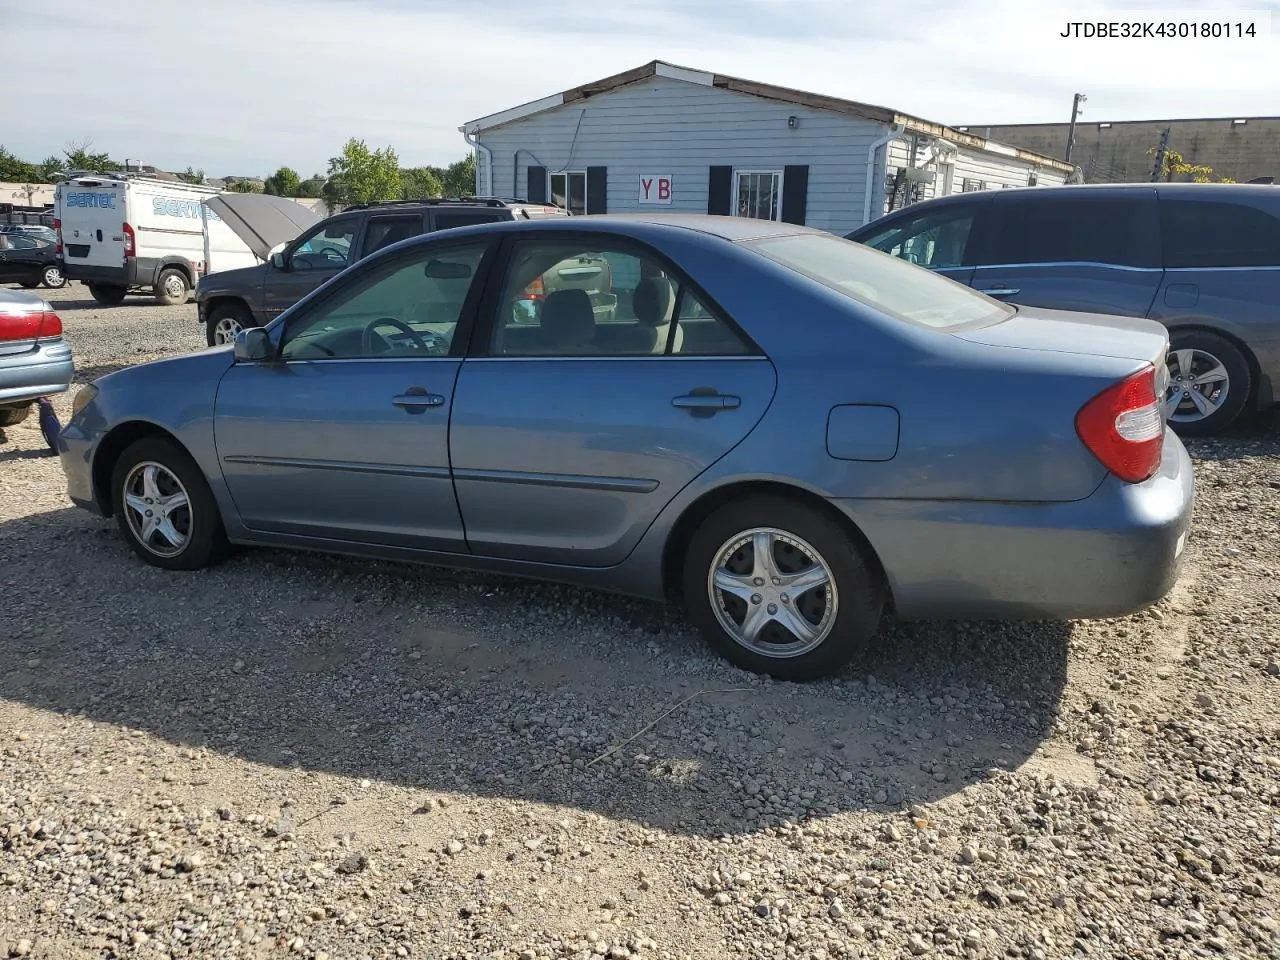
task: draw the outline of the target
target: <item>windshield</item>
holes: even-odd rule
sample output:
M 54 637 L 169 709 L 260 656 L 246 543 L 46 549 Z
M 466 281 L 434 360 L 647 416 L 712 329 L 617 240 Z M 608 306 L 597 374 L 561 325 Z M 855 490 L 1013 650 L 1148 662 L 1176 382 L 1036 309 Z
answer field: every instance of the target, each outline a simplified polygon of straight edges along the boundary
M 803 234 L 742 242 L 743 246 L 859 302 L 877 309 L 895 318 L 939 329 L 1003 319 L 1013 315 L 1014 309 L 944 277 L 856 243 L 829 235 Z

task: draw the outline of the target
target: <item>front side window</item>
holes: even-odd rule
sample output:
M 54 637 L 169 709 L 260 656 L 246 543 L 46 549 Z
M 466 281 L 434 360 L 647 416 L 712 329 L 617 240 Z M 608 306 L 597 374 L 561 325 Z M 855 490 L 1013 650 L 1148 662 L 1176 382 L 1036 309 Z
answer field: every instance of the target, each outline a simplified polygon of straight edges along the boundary
M 767 220 L 778 220 L 780 216 L 782 176 L 781 171 L 739 171 L 736 173 L 735 210 L 736 216 Z
M 915 267 L 897 258 L 886 256 L 861 244 L 826 235 L 804 234 L 743 242 L 744 247 L 857 301 L 898 319 L 939 329 L 1003 319 L 1013 315 L 1014 309 L 944 277 Z
M 1280 218 L 1254 207 L 1241 204 L 1194 200 L 1170 199 L 1162 197 L 1159 203 L 1165 266 L 1172 268 L 1196 268 L 1280 266 Z
M 317 228 L 293 249 L 290 259 L 290 267 L 296 270 L 342 269 L 350 262 L 353 244 L 358 222 L 355 218 L 345 218 L 324 224 Z
M 560 172 L 549 174 L 551 200 L 555 205 L 568 210 L 571 215 L 582 215 L 588 213 L 586 201 L 586 172 Z
M 516 245 L 504 284 L 490 350 L 492 356 L 525 357 L 603 357 L 685 355 L 743 355 L 752 349 L 729 323 L 714 313 L 683 278 L 669 272 L 654 258 L 604 238 L 598 242 L 562 241 L 524 241 Z
M 395 258 L 370 270 L 337 294 L 296 319 L 286 328 L 281 354 L 282 360 L 308 360 L 447 357 L 469 292 L 487 247 L 486 243 L 416 251 L 406 259 Z
M 1150 198 L 1100 198 L 1080 197 L 1067 191 L 1057 196 L 1027 197 L 1004 204 L 990 262 L 996 264 L 1092 263 L 1140 267 L 1156 267 L 1158 260 Z
M 967 245 L 977 213 L 977 208 L 969 204 L 949 206 L 914 217 L 904 217 L 878 231 L 865 235 L 860 241 L 875 249 L 915 264 L 933 269 L 958 267 L 964 264 Z

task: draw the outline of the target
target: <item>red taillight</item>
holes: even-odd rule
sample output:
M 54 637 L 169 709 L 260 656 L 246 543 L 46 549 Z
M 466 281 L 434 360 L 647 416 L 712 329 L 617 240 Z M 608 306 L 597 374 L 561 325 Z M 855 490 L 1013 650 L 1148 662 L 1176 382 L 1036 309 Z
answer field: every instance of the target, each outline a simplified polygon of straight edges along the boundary
M 19 341 L 58 337 L 62 334 L 62 323 L 57 314 L 50 310 L 20 311 L 0 306 L 0 341 Z
M 542 300 L 545 296 L 545 287 L 541 275 L 532 281 L 525 289 L 522 298 L 528 300 Z
M 123 227 L 125 248 L 124 251 L 125 258 L 133 258 L 136 254 L 136 237 L 133 229 L 128 223 L 124 223 Z
M 63 255 L 63 239 L 61 229 L 61 220 L 55 217 L 52 221 L 52 227 L 56 233 L 57 238 L 56 243 L 56 252 L 59 256 Z
M 1107 388 L 1090 401 L 1078 412 L 1076 419 L 1077 433 L 1086 446 L 1108 470 L 1124 481 L 1137 483 L 1150 478 L 1160 467 L 1165 425 L 1155 389 L 1155 367 L 1149 367 Z

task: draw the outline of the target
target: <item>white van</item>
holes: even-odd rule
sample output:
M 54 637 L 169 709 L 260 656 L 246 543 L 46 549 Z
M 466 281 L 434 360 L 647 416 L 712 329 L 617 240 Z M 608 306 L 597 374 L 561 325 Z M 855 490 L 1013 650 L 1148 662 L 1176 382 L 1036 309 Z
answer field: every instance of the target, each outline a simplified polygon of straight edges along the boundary
M 94 299 L 103 304 L 119 304 L 130 291 L 151 291 L 162 304 L 185 304 L 200 277 L 212 272 L 253 265 L 260 262 L 247 245 L 202 201 L 221 192 L 214 188 L 117 173 L 78 175 L 57 185 L 54 227 L 58 233 L 66 278 L 85 281 Z

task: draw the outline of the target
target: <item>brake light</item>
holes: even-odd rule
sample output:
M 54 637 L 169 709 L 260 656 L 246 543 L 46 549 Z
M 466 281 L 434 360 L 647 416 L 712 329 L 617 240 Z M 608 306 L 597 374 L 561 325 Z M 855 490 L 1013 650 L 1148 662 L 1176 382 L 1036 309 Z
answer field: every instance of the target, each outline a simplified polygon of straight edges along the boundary
M 126 259 L 135 257 L 136 253 L 136 238 L 133 228 L 126 222 L 123 226 L 125 248 L 124 253 Z
M 1078 413 L 1076 419 L 1077 433 L 1086 446 L 1108 470 L 1124 481 L 1134 483 L 1149 479 L 1160 467 L 1165 428 L 1156 389 L 1156 371 L 1154 365 L 1107 388 L 1087 403 Z
M 0 305 L 0 342 L 9 342 L 59 337 L 62 333 L 62 323 L 58 315 L 51 310 L 19 310 Z
M 56 233 L 56 254 L 60 256 L 63 255 L 63 239 L 61 229 L 61 220 L 55 217 L 52 221 L 52 227 Z
M 545 287 L 541 275 L 532 281 L 524 290 L 523 299 L 530 300 L 541 300 L 545 298 Z

